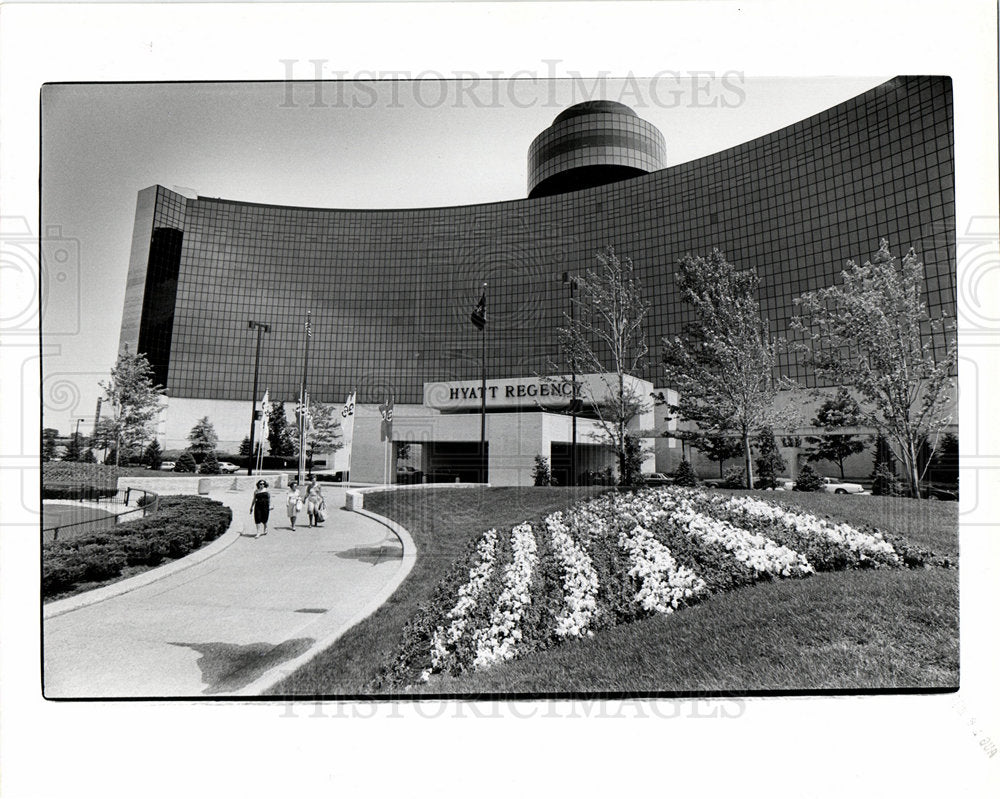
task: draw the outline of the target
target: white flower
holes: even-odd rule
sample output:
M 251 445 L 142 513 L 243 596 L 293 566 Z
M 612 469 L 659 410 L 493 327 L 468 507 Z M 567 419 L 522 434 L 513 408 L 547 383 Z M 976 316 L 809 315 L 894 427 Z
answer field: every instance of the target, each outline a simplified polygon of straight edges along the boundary
M 566 606 L 557 617 L 555 633 L 561 638 L 582 636 L 589 633 L 588 626 L 596 609 L 596 599 L 598 588 L 598 577 L 589 556 L 573 539 L 560 511 L 545 518 L 545 524 L 550 536 L 553 550 L 563 569 L 563 587 Z M 581 520 L 572 512 L 568 519 L 569 525 L 576 526 Z

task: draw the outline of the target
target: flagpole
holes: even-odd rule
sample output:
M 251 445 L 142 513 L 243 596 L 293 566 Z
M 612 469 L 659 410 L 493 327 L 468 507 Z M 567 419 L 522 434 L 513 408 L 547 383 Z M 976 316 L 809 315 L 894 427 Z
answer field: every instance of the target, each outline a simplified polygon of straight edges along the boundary
M 486 333 L 487 325 L 483 324 L 482 332 L 481 389 L 481 424 L 480 447 L 481 463 L 480 482 L 486 482 L 488 462 L 486 447 Z M 485 281 L 482 285 L 483 291 L 482 295 L 485 300 L 487 285 Z
M 309 344 L 312 335 L 311 322 L 311 311 L 307 311 L 307 316 L 305 325 L 306 335 L 302 377 L 300 393 L 299 422 L 299 438 L 298 481 L 299 486 L 303 483 L 305 467 L 305 426 L 307 379 Z
M 255 440 L 255 431 L 257 420 L 257 398 L 260 355 L 262 339 L 262 334 L 269 331 L 269 325 L 251 319 L 248 323 L 248 329 L 256 329 L 257 333 L 254 366 L 254 376 L 252 394 L 252 417 L 250 435 L 250 448 L 248 464 L 248 475 L 253 475 L 253 465 L 255 450 L 254 446 Z

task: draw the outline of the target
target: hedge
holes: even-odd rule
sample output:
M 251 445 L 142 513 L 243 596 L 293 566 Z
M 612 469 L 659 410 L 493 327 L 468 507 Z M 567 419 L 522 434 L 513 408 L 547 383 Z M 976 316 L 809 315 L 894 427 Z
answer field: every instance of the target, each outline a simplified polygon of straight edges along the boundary
M 153 567 L 168 559 L 177 559 L 217 538 L 227 530 L 232 520 L 232 512 L 220 502 L 199 496 L 160 497 L 158 511 L 144 518 L 122 523 L 110 530 L 102 531 L 70 540 L 59 540 L 43 543 L 42 596 L 49 597 L 66 592 L 82 584 L 109 580 L 119 576 L 125 566 Z
M 96 501 L 101 499 L 115 496 L 117 492 L 117 487 L 100 487 L 92 485 L 78 484 L 42 484 L 42 495 L 44 499 L 63 499 Z

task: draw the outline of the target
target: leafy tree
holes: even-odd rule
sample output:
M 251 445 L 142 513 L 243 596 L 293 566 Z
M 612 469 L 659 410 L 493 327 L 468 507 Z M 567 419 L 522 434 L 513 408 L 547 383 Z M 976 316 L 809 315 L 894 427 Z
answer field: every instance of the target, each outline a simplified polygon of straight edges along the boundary
M 244 457 L 251 457 L 251 444 L 249 436 L 246 436 L 241 442 L 237 455 Z
M 846 388 L 841 387 L 835 397 L 828 397 L 818 410 L 811 424 L 829 431 L 847 427 L 857 426 L 863 422 L 862 412 L 857 402 Z M 839 466 L 841 480 L 844 478 L 844 460 L 852 455 L 862 452 L 865 448 L 865 442 L 857 435 L 829 433 L 820 437 L 809 437 L 805 439 L 815 447 L 807 455 L 807 459 L 813 462 L 824 460 L 835 462 Z
M 546 486 L 551 485 L 552 481 L 550 468 L 548 459 L 540 454 L 537 454 L 534 459 L 533 476 L 533 481 L 535 486 Z
M 163 458 L 162 450 L 157 439 L 153 439 L 144 451 L 143 458 L 144 463 L 154 470 L 158 470 L 162 462 Z
M 211 422 L 206 415 L 197 421 L 189 433 L 188 439 L 190 443 L 188 449 L 193 455 L 196 461 L 200 463 L 204 461 L 208 454 L 214 452 L 218 442 L 218 437 Z
M 59 434 L 57 429 L 53 428 L 43 428 L 42 433 L 42 460 L 46 462 L 51 460 L 55 457 L 56 451 L 56 440 Z
M 674 483 L 679 486 L 686 487 L 696 487 L 699 483 L 699 479 L 692 465 L 689 460 L 685 459 L 681 461 L 674 473 Z
M 216 453 L 214 450 L 210 450 L 206 454 L 200 469 L 201 473 L 206 474 L 220 474 L 221 471 Z
M 628 464 L 628 424 L 650 406 L 644 396 L 626 383 L 625 376 L 641 374 L 648 349 L 642 325 L 650 306 L 643 300 L 631 258 L 618 256 L 611 245 L 596 254 L 597 265 L 587 269 L 584 275 L 570 276 L 576 290 L 573 295 L 574 314 L 566 316 L 567 325 L 559 328 L 558 333 L 563 352 L 575 374 L 596 374 L 603 385 L 605 400 L 593 405 L 601 438 L 616 452 L 620 482 L 625 485 L 639 473 Z
M 765 427 L 760 430 L 756 439 L 756 443 L 758 454 L 756 465 L 759 478 L 759 487 L 767 489 L 777 487 L 777 477 L 787 469 L 787 464 L 781 454 L 771 428 Z
M 843 283 L 803 295 L 797 301 L 799 313 L 792 326 L 807 337 L 801 348 L 818 378 L 854 387 L 868 406 L 862 418 L 884 436 L 904 466 L 911 496 L 920 496 L 920 485 L 931 458 L 920 468 L 922 442 L 928 442 L 930 456 L 936 450 L 941 429 L 952 421 L 948 407 L 952 400 L 957 353 L 954 321 L 930 318 L 923 297 L 923 267 L 912 247 L 900 263 L 890 252 L 888 240 L 882 239 L 874 260 L 861 266 L 850 260 L 841 275 Z M 945 352 L 936 362 L 931 345 L 935 337 L 945 340 Z
M 766 320 L 762 317 L 757 296 L 759 280 L 755 270 L 739 270 L 716 248 L 707 258 L 687 255 L 679 263 L 677 278 L 683 302 L 692 309 L 694 319 L 679 336 L 664 340 L 663 363 L 667 380 L 679 393 L 678 403 L 669 407 L 682 418 L 694 422 L 705 435 L 721 436 L 727 431 L 735 431 L 740 439 L 748 487 L 754 487 L 751 442 L 751 435 L 762 427 L 788 425 L 793 415 L 791 410 L 779 411 L 774 407 L 778 390 L 793 386 L 787 379 L 774 377 L 779 342 L 771 338 Z
M 807 463 L 802 466 L 794 486 L 795 491 L 808 492 L 812 492 L 819 491 L 823 485 L 823 481 L 821 477 L 810 464 Z
M 271 456 L 288 457 L 296 454 L 297 448 L 293 429 L 289 426 L 286 416 L 283 402 L 273 401 L 271 405 L 268 424 L 268 442 Z
M 83 453 L 80 458 L 80 462 L 91 463 L 96 463 L 96 458 L 92 448 L 88 447 Z
M 107 428 L 115 453 L 115 465 L 119 465 L 119 454 L 123 449 L 127 451 L 152 435 L 152 428 L 159 411 L 159 399 L 163 389 L 155 385 L 152 378 L 153 370 L 143 353 L 132 355 L 125 351 L 119 355 L 108 381 L 101 381 L 99 385 L 103 389 L 107 407 L 111 408 L 111 415 L 107 418 Z
M 710 460 L 718 462 L 719 466 L 719 477 L 723 477 L 724 461 L 741 456 L 743 452 L 743 444 L 740 439 L 730 434 L 704 434 L 696 431 L 690 438 L 690 443 Z
M 309 408 L 310 424 L 307 431 L 307 444 L 314 453 L 332 453 L 344 447 L 340 410 L 341 406 L 328 403 L 312 402 Z
M 192 473 L 197 470 L 197 465 L 191 452 L 185 450 L 179 457 L 175 464 L 174 471 L 179 472 L 187 472 Z

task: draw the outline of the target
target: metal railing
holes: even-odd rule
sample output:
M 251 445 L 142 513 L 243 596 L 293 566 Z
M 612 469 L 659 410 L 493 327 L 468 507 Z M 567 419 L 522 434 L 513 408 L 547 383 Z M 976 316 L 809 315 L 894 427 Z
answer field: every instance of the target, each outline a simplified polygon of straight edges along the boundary
M 45 484 L 43 488 L 43 499 L 68 505 L 76 502 L 79 506 L 105 510 L 109 515 L 96 518 L 42 528 L 42 540 L 59 540 L 61 535 L 65 537 L 75 537 L 75 533 L 94 532 L 113 528 L 124 515 L 131 515 L 144 517 L 158 510 L 159 494 L 142 489 L 129 487 L 117 490 L 112 494 L 102 495 L 103 491 L 86 486 L 63 484 Z M 57 496 L 61 493 L 69 494 L 77 493 L 81 496 Z

